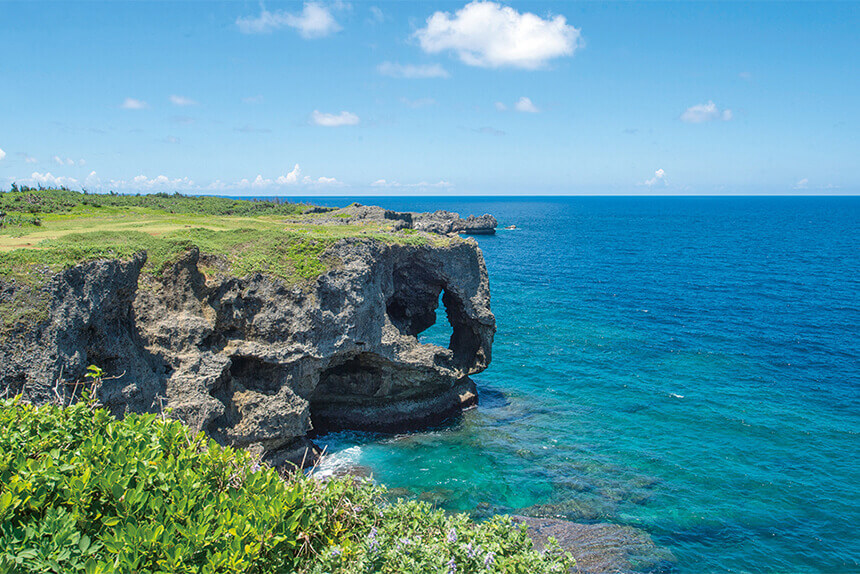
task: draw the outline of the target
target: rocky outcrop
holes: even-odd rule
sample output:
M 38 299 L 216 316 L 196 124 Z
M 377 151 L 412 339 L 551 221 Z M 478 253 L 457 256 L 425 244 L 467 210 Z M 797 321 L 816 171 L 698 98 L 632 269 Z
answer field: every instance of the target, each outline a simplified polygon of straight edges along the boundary
M 200 270 L 218 265 L 192 248 L 159 278 L 140 274 L 146 258 L 143 253 L 127 261 L 114 260 L 87 262 L 56 276 L 49 282 L 47 320 L 4 333 L 0 345 L 0 386 L 35 402 L 49 401 L 58 394 L 70 395 L 89 364 L 97 364 L 113 377 L 99 389 L 99 399 L 116 414 L 165 410 L 224 444 L 248 447 L 274 464 L 302 460 L 312 434 L 331 429 L 403 429 L 441 420 L 476 400 L 471 376 L 489 366 L 495 324 L 483 256 L 473 240 L 452 239 L 443 246 L 386 244 L 378 241 L 350 239 L 337 242 L 325 255 L 339 263 L 310 284 L 295 286 L 259 274 L 246 277 L 208 277 Z M 448 348 L 421 343 L 417 336 L 438 320 L 440 300 L 452 332 Z M 6 284 L 7 292 L 25 287 Z
M 486 214 L 478 217 L 471 215 L 464 219 L 460 218 L 459 214 L 448 211 L 440 210 L 430 213 L 413 213 L 413 229 L 436 233 L 494 234 L 497 226 L 497 220 L 492 215 Z
M 311 219 L 302 219 L 303 223 L 332 224 L 354 224 L 364 222 L 388 222 L 394 230 L 409 229 L 444 235 L 459 234 L 494 234 L 497 226 L 497 220 L 492 215 L 486 214 L 478 216 L 471 215 L 464 219 L 454 212 L 440 210 L 430 213 L 420 213 L 398 212 L 375 206 L 366 206 L 356 203 L 344 208 L 313 213 L 323 213 Z

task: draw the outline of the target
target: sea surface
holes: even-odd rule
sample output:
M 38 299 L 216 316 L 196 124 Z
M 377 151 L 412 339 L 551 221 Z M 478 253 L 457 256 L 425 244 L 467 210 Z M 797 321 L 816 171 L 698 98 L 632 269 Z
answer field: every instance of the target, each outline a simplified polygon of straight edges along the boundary
M 585 522 L 609 522 L 643 529 L 674 557 L 674 566 L 658 565 L 679 572 L 860 572 L 860 197 L 632 198 L 409 198 L 359 198 L 359 202 L 414 212 L 448 208 L 463 215 L 493 213 L 502 227 L 514 224 L 518 228 L 476 238 L 485 256 L 498 328 L 491 367 L 476 377 L 481 405 L 441 427 L 408 435 L 337 433 L 319 438 L 330 454 L 323 470 L 362 464 L 397 494 L 422 498 L 446 509 L 475 514 L 531 512 Z M 450 331 L 442 312 L 436 325 L 422 336 L 445 345 Z M 352 198 L 313 198 L 314 203 L 343 206 Z

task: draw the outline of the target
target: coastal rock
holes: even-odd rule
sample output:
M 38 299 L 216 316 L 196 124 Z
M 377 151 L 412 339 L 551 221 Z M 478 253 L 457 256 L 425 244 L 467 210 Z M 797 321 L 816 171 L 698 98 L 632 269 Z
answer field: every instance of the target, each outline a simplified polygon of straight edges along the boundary
M 632 527 L 604 523 L 594 524 L 583 524 L 556 519 L 513 516 L 515 523 L 527 525 L 529 535 L 538 550 L 542 550 L 550 537 L 554 537 L 562 548 L 570 552 L 576 560 L 576 566 L 570 571 L 579 574 L 626 574 L 668 572 L 673 570 L 674 558 L 670 552 L 657 546 L 646 532 Z
M 393 230 L 408 229 L 443 235 L 460 234 L 494 234 L 498 222 L 492 215 L 486 214 L 479 216 L 471 215 L 464 219 L 459 214 L 441 209 L 431 213 L 398 212 L 375 206 L 366 206 L 354 203 L 344 208 L 332 210 L 304 212 L 318 214 L 309 219 L 301 219 L 302 223 L 326 225 L 352 225 L 364 222 L 385 222 L 390 224 Z
M 443 234 L 457 233 L 474 234 L 494 234 L 498 222 L 492 215 L 486 214 L 477 217 L 472 215 L 463 220 L 457 213 L 441 210 L 430 213 L 412 213 L 413 229 Z
M 313 462 L 317 454 L 308 438 L 330 429 L 402 430 L 439 421 L 477 400 L 470 376 L 488 367 L 495 328 L 483 255 L 473 240 L 453 239 L 442 244 L 402 245 L 363 239 L 343 239 L 324 254 L 338 264 L 310 284 L 296 286 L 259 274 L 243 277 L 205 276 L 200 267 L 213 268 L 195 248 L 188 251 L 158 278 L 141 275 L 145 254 L 127 261 L 111 260 L 83 263 L 54 277 L 46 288 L 46 319 L 5 334 L 0 343 L 0 387 L 38 404 L 71 394 L 89 364 L 96 364 L 112 376 L 100 389 L 97 397 L 116 414 L 165 411 L 224 444 L 246 447 L 274 464 Z M 436 322 L 440 299 L 452 331 L 448 348 L 421 343 L 417 336 Z M 386 214 L 375 209 L 363 212 L 386 218 Z M 6 284 L 1 292 L 25 288 Z

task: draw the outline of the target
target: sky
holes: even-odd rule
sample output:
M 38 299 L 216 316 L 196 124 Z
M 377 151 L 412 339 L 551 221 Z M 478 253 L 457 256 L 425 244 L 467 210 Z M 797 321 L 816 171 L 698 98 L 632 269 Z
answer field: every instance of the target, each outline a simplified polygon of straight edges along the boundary
M 315 2 L 53 2 L 0 0 L 0 190 L 13 183 L 128 193 L 160 191 L 228 195 L 341 195 L 770 194 L 856 194 L 860 188 L 860 2 L 743 2 Z

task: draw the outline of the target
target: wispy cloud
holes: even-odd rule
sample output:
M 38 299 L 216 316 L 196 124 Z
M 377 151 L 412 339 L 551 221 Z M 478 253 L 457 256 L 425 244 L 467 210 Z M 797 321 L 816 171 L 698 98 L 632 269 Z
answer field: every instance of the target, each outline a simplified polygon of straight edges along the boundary
M 1 149 L 0 150 L 0 161 L 2 161 L 6 156 L 7 155 L 5 151 Z
M 649 187 L 652 187 L 659 184 L 662 185 L 666 185 L 665 172 L 661 167 L 660 169 L 656 170 L 653 177 L 645 181 L 644 184 Z
M 242 102 L 246 104 L 259 104 L 263 102 L 265 98 L 261 95 L 257 95 L 255 96 L 246 97 L 242 98 Z
M 355 114 L 347 111 L 343 111 L 338 114 L 324 113 L 314 110 L 311 116 L 312 122 L 317 125 L 327 127 L 331 127 L 350 126 L 359 124 L 360 118 Z
M 519 112 L 528 113 L 539 113 L 540 109 L 535 105 L 529 97 L 522 96 L 512 106 L 513 109 Z M 508 105 L 500 101 L 495 103 L 494 106 L 497 111 L 503 112 L 509 109 Z
M 727 122 L 733 118 L 733 112 L 729 109 L 720 110 L 712 100 L 706 104 L 700 104 L 690 107 L 681 114 L 680 119 L 687 123 L 704 123 L 720 119 Z
M 296 29 L 301 37 L 308 39 L 321 38 L 341 30 L 341 26 L 335 20 L 330 8 L 316 2 L 305 2 L 301 13 L 282 11 L 271 12 L 262 7 L 260 15 L 253 17 L 241 17 L 235 21 L 240 31 L 247 34 L 255 34 L 268 33 L 286 27 Z
M 473 128 L 472 131 L 482 134 L 496 136 L 502 136 L 506 135 L 506 132 L 489 126 L 484 126 L 479 128 Z
M 453 14 L 437 11 L 427 19 L 426 26 L 415 33 L 422 49 L 428 53 L 453 52 L 467 65 L 492 68 L 509 67 L 528 69 L 544 68 L 553 58 L 572 55 L 581 44 L 580 31 L 567 23 L 563 15 L 545 19 L 528 12 L 522 13 L 494 2 L 473 1 Z
M 515 103 L 514 107 L 517 111 L 527 113 L 537 113 L 540 111 L 533 103 L 530 98 L 526 97 L 522 97 Z
M 66 158 L 64 159 L 56 155 L 51 159 L 57 164 L 61 166 L 76 166 L 74 165 L 82 166 L 86 164 L 86 162 L 83 158 L 76 161 L 71 158 Z M 35 163 L 33 162 L 27 162 L 30 163 Z
M 182 96 L 176 95 L 172 95 L 168 98 L 173 105 L 183 107 L 189 106 L 193 106 L 199 104 L 195 100 Z
M 132 98 L 126 98 L 123 102 L 120 107 L 123 109 L 134 110 L 140 110 L 145 109 L 149 107 L 147 102 L 138 99 Z
M 404 97 L 399 100 L 405 105 L 411 108 L 416 109 L 436 105 L 436 100 L 432 98 L 420 98 L 413 100 Z
M 809 179 L 807 178 L 802 178 L 794 185 L 794 189 L 807 189 L 809 186 Z
M 271 129 L 252 126 L 246 124 L 246 125 L 239 127 L 233 129 L 238 132 L 247 134 L 258 133 L 271 133 Z
M 377 71 L 382 75 L 398 78 L 415 79 L 448 78 L 449 74 L 441 65 L 437 64 L 422 65 L 402 64 L 390 62 L 383 62 L 377 66 Z

